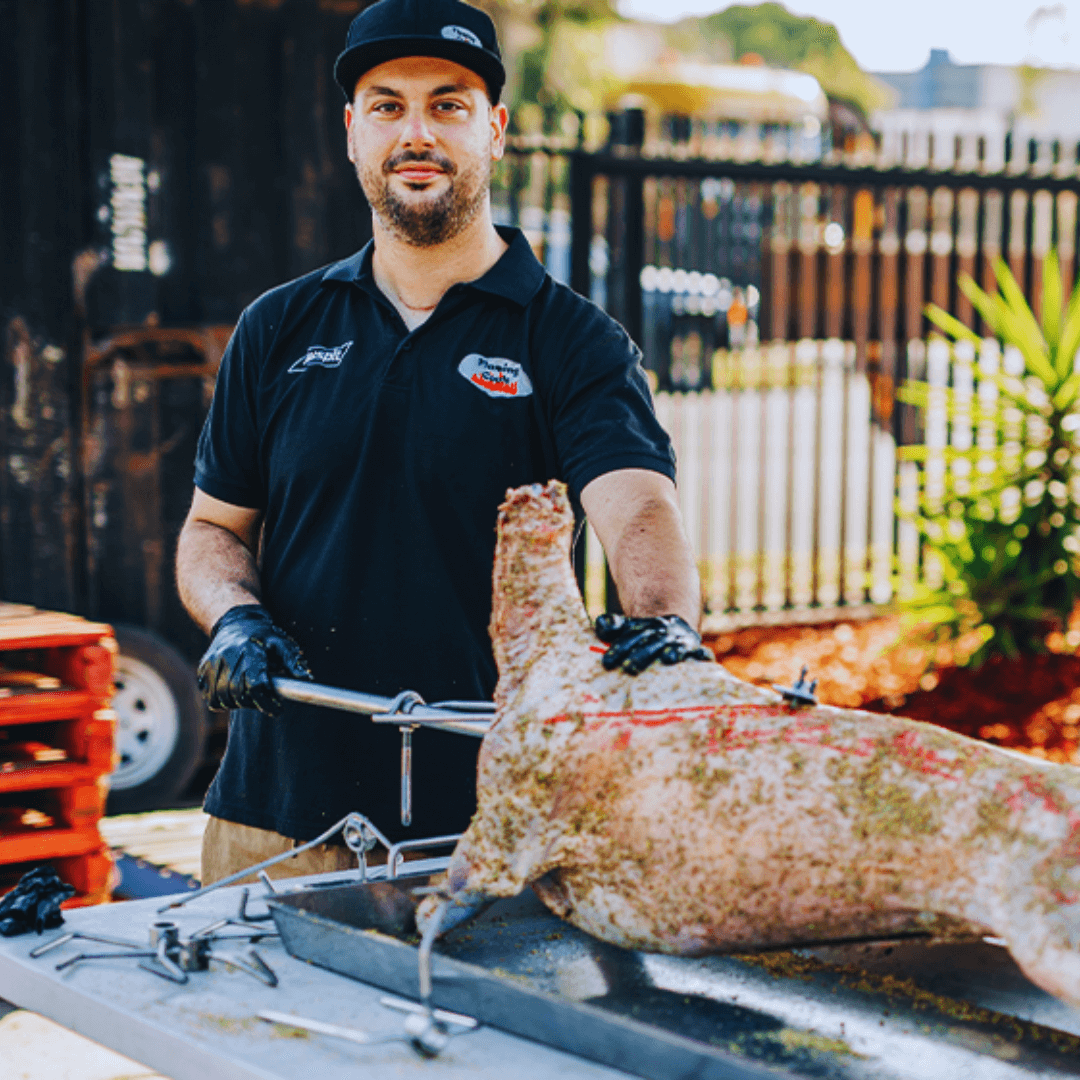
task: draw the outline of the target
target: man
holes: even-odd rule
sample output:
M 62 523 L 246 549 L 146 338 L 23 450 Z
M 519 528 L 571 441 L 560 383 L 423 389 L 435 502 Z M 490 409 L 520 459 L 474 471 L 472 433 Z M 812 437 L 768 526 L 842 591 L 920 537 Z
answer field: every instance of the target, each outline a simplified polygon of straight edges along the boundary
M 674 499 L 674 463 L 669 441 L 655 419 L 637 350 L 617 323 L 546 275 L 520 232 L 492 225 L 489 172 L 503 152 L 508 111 L 498 102 L 504 76 L 493 25 L 485 14 L 457 0 L 381 0 L 354 20 L 334 73 L 344 92 L 348 153 L 373 212 L 374 241 L 360 254 L 266 293 L 243 313 L 226 354 L 198 451 L 195 496 L 178 546 L 177 581 L 185 606 L 212 639 L 199 673 L 212 706 L 233 708 L 227 752 L 205 802 L 210 818 L 203 850 L 203 882 L 210 882 L 317 835 L 351 810 L 361 810 L 394 837 L 420 837 L 463 830 L 475 806 L 475 740 L 427 730 L 416 735 L 413 828 L 398 828 L 397 731 L 354 716 L 280 701 L 269 680 L 275 671 L 388 696 L 413 688 L 427 699 L 490 699 L 497 678 L 487 632 L 497 507 L 508 487 L 560 477 L 587 513 L 607 552 L 628 618 L 605 621 L 606 663 L 636 671 L 654 659 L 707 658 L 696 634 L 700 587 Z M 292 873 L 339 868 L 349 860 L 348 850 L 330 845 L 287 867 Z

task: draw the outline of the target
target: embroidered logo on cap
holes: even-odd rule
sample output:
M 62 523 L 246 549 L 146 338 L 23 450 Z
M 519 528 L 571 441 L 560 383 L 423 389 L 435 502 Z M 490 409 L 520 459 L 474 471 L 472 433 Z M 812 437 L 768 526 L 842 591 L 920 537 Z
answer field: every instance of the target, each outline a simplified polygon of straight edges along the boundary
M 474 33 L 466 28 L 456 25 L 445 25 L 441 31 L 441 35 L 444 39 L 460 41 L 482 48 L 482 44 L 478 36 Z
M 305 354 L 294 362 L 288 369 L 288 373 L 298 373 L 312 367 L 336 368 L 340 366 L 345 355 L 353 345 L 353 341 L 351 340 L 337 346 L 329 347 L 314 345 L 310 347 Z
M 486 394 L 494 398 L 523 397 L 531 395 L 533 391 L 531 382 L 521 365 L 517 362 L 501 358 L 490 358 L 474 353 L 466 356 L 458 366 L 459 373 L 471 383 Z

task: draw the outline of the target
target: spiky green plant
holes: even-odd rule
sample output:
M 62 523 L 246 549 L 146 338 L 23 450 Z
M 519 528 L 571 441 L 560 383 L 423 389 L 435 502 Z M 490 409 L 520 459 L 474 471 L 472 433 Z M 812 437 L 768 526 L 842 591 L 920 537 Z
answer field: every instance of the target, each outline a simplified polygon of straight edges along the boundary
M 990 295 L 964 274 L 958 284 L 1005 350 L 1005 370 L 987 370 L 984 341 L 958 320 L 934 304 L 926 308 L 927 317 L 954 342 L 954 359 L 972 361 L 973 388 L 933 386 L 926 381 L 905 383 L 898 397 L 923 410 L 942 409 L 954 433 L 951 445 L 902 447 L 899 458 L 921 465 L 916 509 L 899 507 L 900 514 L 915 524 L 926 554 L 925 573 L 899 590 L 905 622 L 932 628 L 939 637 L 978 641 L 969 661 L 979 664 L 991 656 L 1043 652 L 1048 631 L 1065 627 L 1080 592 L 1077 564 L 1080 492 L 1080 377 L 1075 364 L 1080 342 L 1080 283 L 1067 302 L 1058 259 L 1053 250 L 1044 260 L 1041 326 L 1007 265 L 999 259 L 994 266 L 999 292 Z M 969 445 L 955 434 L 970 431 Z

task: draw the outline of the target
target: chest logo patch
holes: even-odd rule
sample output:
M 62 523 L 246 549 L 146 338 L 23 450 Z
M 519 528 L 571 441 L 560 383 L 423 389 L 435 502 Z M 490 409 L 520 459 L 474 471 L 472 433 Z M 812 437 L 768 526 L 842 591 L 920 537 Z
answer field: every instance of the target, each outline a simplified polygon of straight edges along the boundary
M 511 360 L 500 358 L 490 358 L 474 353 L 466 356 L 458 366 L 459 373 L 473 385 L 489 396 L 495 398 L 527 397 L 533 393 L 533 387 L 521 364 Z
M 309 347 L 306 353 L 294 362 L 288 369 L 288 373 L 298 373 L 313 367 L 336 368 L 340 366 L 345 356 L 354 343 L 350 340 L 340 345 L 330 347 L 315 345 Z

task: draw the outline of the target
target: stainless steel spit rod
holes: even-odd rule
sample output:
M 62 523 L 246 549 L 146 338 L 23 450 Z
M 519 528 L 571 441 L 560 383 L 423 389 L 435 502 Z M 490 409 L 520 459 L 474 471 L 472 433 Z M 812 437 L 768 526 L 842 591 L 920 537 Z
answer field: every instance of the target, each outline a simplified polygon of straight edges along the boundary
M 494 706 L 486 702 L 451 702 L 431 704 L 418 703 L 415 696 L 408 693 L 391 698 L 289 678 L 275 677 L 273 681 L 275 690 L 283 698 L 300 703 L 328 707 L 370 716 L 375 723 L 429 727 L 482 738 L 493 725 Z M 404 709 L 398 706 L 404 701 Z
M 413 757 L 412 734 L 417 727 L 425 727 L 483 738 L 494 723 L 494 705 L 488 702 L 472 701 L 450 701 L 428 705 L 416 691 L 406 690 L 391 698 L 299 680 L 277 677 L 272 680 L 275 689 L 281 697 L 297 702 L 368 715 L 374 723 L 392 724 L 398 727 L 401 736 L 400 775 L 400 818 L 402 825 L 407 827 L 412 824 L 412 767 Z

